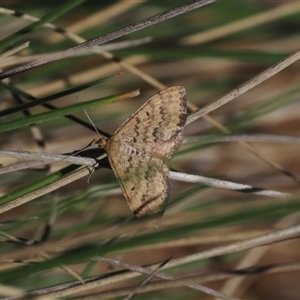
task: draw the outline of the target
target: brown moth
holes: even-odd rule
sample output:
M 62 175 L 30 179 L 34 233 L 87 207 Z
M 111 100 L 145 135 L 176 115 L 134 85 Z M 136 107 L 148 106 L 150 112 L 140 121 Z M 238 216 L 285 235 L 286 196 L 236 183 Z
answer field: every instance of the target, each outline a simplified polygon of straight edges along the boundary
M 186 102 L 186 92 L 183 86 L 172 86 L 154 95 L 146 102 L 123 123 L 116 130 L 110 139 L 100 139 L 98 142 L 99 147 L 106 150 L 110 164 L 119 182 L 130 209 L 138 217 L 155 214 L 163 210 L 169 194 L 169 170 L 165 163 L 179 147 L 182 141 L 183 135 L 182 133 L 186 122 L 187 113 Z

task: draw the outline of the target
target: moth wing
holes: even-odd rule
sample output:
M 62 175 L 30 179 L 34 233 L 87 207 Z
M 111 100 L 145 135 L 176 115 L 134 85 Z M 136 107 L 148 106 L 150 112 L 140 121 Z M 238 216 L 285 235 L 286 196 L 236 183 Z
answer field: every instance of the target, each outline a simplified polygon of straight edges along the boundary
M 182 140 L 182 133 L 186 120 L 187 115 L 186 102 L 186 92 L 183 86 L 173 86 L 154 95 L 150 98 L 134 113 L 122 124 L 120 125 L 111 138 L 113 141 L 126 141 L 131 147 L 135 148 L 151 157 L 163 158 L 170 158 L 173 152 L 179 148 Z
M 146 156 L 136 155 L 128 156 L 123 153 L 119 153 L 119 155 L 110 155 L 109 158 L 110 164 L 119 182 L 129 207 L 134 214 L 138 217 L 154 214 L 164 210 L 164 206 L 169 194 L 168 169 L 161 159 Z M 109 149 L 112 151 L 115 149 Z

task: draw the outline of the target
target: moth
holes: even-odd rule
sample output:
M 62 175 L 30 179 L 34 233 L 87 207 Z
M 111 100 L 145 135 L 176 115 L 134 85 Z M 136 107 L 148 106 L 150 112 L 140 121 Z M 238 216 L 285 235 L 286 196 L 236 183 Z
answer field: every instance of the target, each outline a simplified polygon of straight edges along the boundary
M 169 195 L 169 170 L 165 162 L 169 160 L 181 144 L 183 136 L 183 131 L 186 121 L 187 115 L 186 92 L 183 86 L 172 86 L 154 95 L 150 98 L 122 124 L 118 127 L 112 136 L 108 139 L 101 138 L 98 142 L 98 146 L 106 151 L 112 169 L 119 182 L 130 209 L 137 217 L 141 217 L 158 213 L 163 211 Z

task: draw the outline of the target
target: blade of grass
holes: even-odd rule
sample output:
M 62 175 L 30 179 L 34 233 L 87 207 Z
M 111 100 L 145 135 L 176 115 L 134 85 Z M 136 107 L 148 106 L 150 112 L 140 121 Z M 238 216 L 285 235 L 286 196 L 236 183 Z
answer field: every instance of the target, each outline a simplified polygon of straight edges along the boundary
M 254 62 L 275 63 L 279 60 L 284 59 L 288 54 L 287 52 L 283 53 L 278 52 L 276 53 L 272 52 L 254 51 L 255 50 L 249 51 L 230 51 L 210 49 L 208 50 L 199 50 L 199 48 L 194 47 L 180 48 L 172 46 L 171 47 L 159 48 L 149 47 L 146 49 L 137 48 L 139 49 L 125 49 L 113 51 L 116 56 L 122 57 L 126 57 L 130 55 L 146 55 L 150 58 L 156 60 L 161 60 L 166 61 L 176 59 L 182 59 L 209 58 L 218 58 L 226 60 L 242 61 L 249 62 Z M 169 43 L 174 43 L 174 41 L 170 39 Z M 167 40 L 162 42 L 167 43 Z M 157 41 L 158 45 L 160 43 Z
M 3 49 L 9 46 L 25 36 L 25 35 L 34 31 L 38 29 L 44 25 L 63 15 L 70 10 L 84 2 L 86 1 L 84 0 L 72 0 L 62 5 L 56 9 L 52 12 L 41 18 L 40 20 L 30 24 L 12 35 L 1 41 L 0 42 L 0 49 Z
M 99 105 L 103 105 L 114 102 L 134 97 L 139 94 L 138 90 L 130 92 L 111 96 L 96 99 L 86 102 L 80 102 L 80 103 L 50 111 L 19 119 L 6 123 L 0 124 L 0 132 L 8 131 L 33 124 L 40 123 L 47 120 L 74 113 L 82 110 L 86 110 L 94 107 Z
M 77 166 L 72 165 L 62 169 L 54 173 L 47 176 L 42 179 L 35 182 L 27 185 L 18 189 L 15 191 L 8 194 L 4 196 L 0 197 L 0 205 L 2 205 L 22 196 L 23 196 L 48 184 L 57 180 L 63 176 L 75 170 L 75 169 L 79 167 Z
M 24 110 L 50 101 L 59 98 L 72 94 L 105 82 L 118 76 L 118 74 L 113 74 L 93 81 L 82 84 L 60 92 L 38 99 L 24 92 L 17 88 L 12 85 L 6 84 L 0 81 L 0 86 L 18 95 L 26 98 L 33 101 L 30 101 L 32 102 L 22 104 L 5 110 L 0 111 L 0 117 L 9 115 L 10 114 Z
M 19 119 L 9 122 L 0 125 L 0 132 L 2 132 L 11 130 L 32 124 L 40 123 L 47 120 L 74 113 L 83 110 L 89 109 L 99 105 L 103 105 L 114 102 L 134 97 L 139 95 L 139 90 L 130 92 L 101 98 L 96 99 L 86 102 L 81 102 L 76 104 L 50 111 L 49 111 L 24 118 Z

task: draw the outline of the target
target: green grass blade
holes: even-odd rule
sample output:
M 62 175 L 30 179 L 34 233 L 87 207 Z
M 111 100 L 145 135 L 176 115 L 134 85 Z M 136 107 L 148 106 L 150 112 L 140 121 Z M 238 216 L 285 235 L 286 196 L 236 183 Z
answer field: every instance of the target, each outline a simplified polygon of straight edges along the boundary
M 128 93 L 115 95 L 96 99 L 87 102 L 83 102 L 62 108 L 38 114 L 24 118 L 19 119 L 6 123 L 0 124 L 0 132 L 8 131 L 33 124 L 40 123 L 47 120 L 70 114 L 95 107 L 95 106 L 102 105 L 122 100 L 131 96 L 132 96 L 132 93 Z
M 52 100 L 72 94 L 105 82 L 115 77 L 117 75 L 110 75 L 87 83 L 85 83 L 65 90 L 45 97 L 38 99 L 22 91 L 14 86 L 6 84 L 0 81 L 0 86 L 20 96 L 23 96 L 28 99 L 33 101 L 26 103 L 4 110 L 0 112 L 0 117 L 9 115 L 10 114 L 24 110 L 35 106 L 43 104 Z
M 47 176 L 42 179 L 35 182 L 27 185 L 16 190 L 4 196 L 0 197 L 0 205 L 6 204 L 7 203 L 17 198 L 25 195 L 44 186 L 57 180 L 63 176 L 78 168 L 78 166 L 76 166 L 72 165 L 62 169 L 54 173 Z
M 0 49 L 2 49 L 11 45 L 16 42 L 27 34 L 32 32 L 38 29 L 44 25 L 46 23 L 48 23 L 59 17 L 63 15 L 70 10 L 84 2 L 86 0 L 72 0 L 62 5 L 50 13 L 43 17 L 38 21 L 34 22 L 27 26 L 10 36 L 0 42 Z

